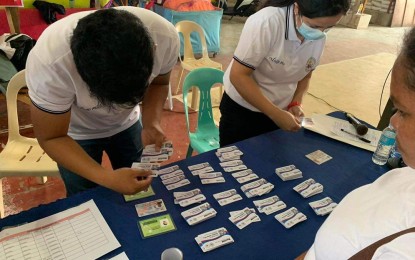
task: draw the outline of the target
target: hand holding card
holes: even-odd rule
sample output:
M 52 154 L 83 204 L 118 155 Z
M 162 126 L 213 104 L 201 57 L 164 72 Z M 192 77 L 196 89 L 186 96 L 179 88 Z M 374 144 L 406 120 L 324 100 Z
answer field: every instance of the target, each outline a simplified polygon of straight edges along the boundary
M 151 183 L 153 178 L 150 176 L 151 172 L 147 171 L 140 170 L 128 168 L 121 168 L 110 172 L 99 184 L 111 189 L 122 194 L 131 195 L 141 191 L 147 189 Z

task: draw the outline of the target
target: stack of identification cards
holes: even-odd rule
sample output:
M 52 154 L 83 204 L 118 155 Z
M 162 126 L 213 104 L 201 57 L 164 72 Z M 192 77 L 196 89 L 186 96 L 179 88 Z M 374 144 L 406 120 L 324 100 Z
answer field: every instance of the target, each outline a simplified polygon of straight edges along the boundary
M 159 200 L 155 200 L 138 204 L 135 205 L 138 216 L 141 217 L 158 213 L 163 212 L 167 210 L 164 203 L 162 199 L 157 199 Z
M 254 222 L 258 222 L 261 221 L 260 217 L 257 215 L 255 209 L 247 207 L 243 209 L 238 211 L 234 211 L 230 212 L 230 215 L 229 220 L 234 224 L 240 229 L 242 229 Z
M 164 182 L 175 177 L 183 177 L 185 178 L 184 172 L 183 171 L 179 169 L 180 170 L 173 171 L 175 172 L 168 173 L 161 175 L 159 175 L 159 176 L 163 183 L 166 183 Z
M 166 214 L 166 215 L 159 216 L 139 221 L 138 220 L 138 224 L 142 238 L 146 238 L 159 235 L 176 230 L 176 228 L 172 218 L 171 218 L 170 214 Z
M 323 216 L 332 212 L 337 205 L 337 203 L 333 202 L 333 201 L 330 197 L 326 197 L 326 198 L 312 202 L 309 203 L 310 206 L 314 211 L 317 215 Z
M 217 213 L 215 209 L 211 207 L 209 203 L 207 202 L 192 208 L 181 213 L 182 216 L 186 221 L 189 225 L 194 225 L 200 223 L 216 216 Z
M 234 240 L 227 230 L 226 228 L 222 227 L 199 235 L 195 238 L 195 239 L 197 243 L 203 252 L 207 252 L 234 242 Z
M 230 147 L 226 147 L 217 149 L 216 153 L 215 153 L 218 158 L 220 161 L 221 162 L 237 160 L 239 160 L 241 156 L 243 153 L 235 146 L 228 146 Z
M 155 195 L 155 194 L 151 186 L 150 185 L 147 189 L 132 195 L 123 195 L 124 198 L 126 202 L 127 202 L 144 198 Z
M 162 180 L 162 182 L 165 186 L 167 190 L 172 190 L 186 185 L 190 184 L 190 182 L 184 175 L 184 174 L 182 175 L 178 174 L 180 175 L 170 178 L 168 178 L 164 180 Z
M 289 166 L 280 167 L 275 169 L 275 173 L 284 181 L 297 179 L 303 177 L 302 172 L 298 169 L 297 169 L 295 165 L 287 165 Z
M 153 173 L 149 176 L 155 177 L 158 177 L 158 171 L 160 167 L 160 164 L 158 163 L 146 163 L 134 162 L 131 167 L 132 168 L 134 169 L 147 170 L 151 171 Z
M 317 150 L 311 153 L 305 156 L 314 162 L 319 165 L 323 163 L 332 159 L 332 157 L 320 150 Z
M 216 199 L 220 206 L 224 206 L 237 201 L 242 200 L 242 198 L 237 192 L 235 189 L 230 189 L 232 190 L 228 190 L 218 193 L 217 193 L 212 196 Z
M 196 176 L 200 174 L 201 173 L 205 173 L 214 172 L 214 170 L 208 162 L 204 162 L 199 164 L 188 166 L 188 169 L 191 171 L 192 175 Z
M 155 144 L 148 145 L 144 147 L 141 158 L 141 162 L 148 163 L 154 163 L 161 162 L 165 161 L 169 159 L 173 152 L 173 146 L 171 141 L 167 141 L 162 144 L 160 151 L 156 151 L 155 146 Z
M 275 215 L 275 219 L 276 219 L 286 228 L 290 228 L 298 223 L 306 220 L 307 218 L 304 214 L 300 212 L 294 207 L 291 208 L 279 214 Z
M 158 171 L 158 175 L 162 181 L 162 182 L 168 190 L 172 190 L 186 185 L 190 184 L 190 182 L 185 176 L 183 171 L 176 165 L 174 165 L 163 169 L 159 169 Z
M 202 184 L 209 184 L 220 183 L 224 183 L 225 181 L 225 180 L 221 172 L 210 172 L 208 173 L 199 173 L 199 177 L 201 181 Z
M 259 196 L 261 196 L 270 192 L 274 187 L 275 186 L 264 179 L 262 178 L 258 180 L 251 182 L 242 186 L 241 185 L 241 189 L 248 198 Z
M 232 172 L 242 170 L 248 169 L 247 168 L 244 164 L 242 160 L 236 159 L 238 160 L 233 160 L 222 162 L 221 161 L 220 165 L 224 170 L 226 172 Z
M 254 180 L 260 178 L 250 169 L 245 169 L 247 170 L 239 171 L 231 174 L 240 184 L 242 184 L 249 181 Z
M 158 171 L 158 175 L 162 175 L 174 172 L 181 169 L 180 168 L 178 165 L 174 165 L 166 168 L 160 169 Z
M 174 198 L 174 202 L 175 204 L 179 204 L 181 207 L 185 207 L 196 203 L 199 203 L 206 200 L 206 197 L 202 194 L 200 189 L 195 189 L 193 190 L 192 190 L 184 192 L 174 192 L 173 194 Z
M 282 201 L 280 200 L 278 196 L 275 195 L 265 199 L 253 201 L 254 204 L 257 208 L 260 213 L 264 213 L 267 215 L 274 213 L 285 208 L 286 208 L 286 204 Z
M 299 184 L 293 188 L 295 191 L 299 193 L 302 197 L 307 198 L 320 193 L 323 192 L 323 185 L 319 183 L 315 182 L 315 180 L 311 178 Z

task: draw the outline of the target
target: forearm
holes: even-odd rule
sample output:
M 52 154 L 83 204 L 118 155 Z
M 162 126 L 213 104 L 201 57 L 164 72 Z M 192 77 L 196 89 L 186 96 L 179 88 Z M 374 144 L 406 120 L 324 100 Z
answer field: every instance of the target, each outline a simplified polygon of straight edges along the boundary
M 252 77 L 245 75 L 239 75 L 236 77 L 231 77 L 231 81 L 235 88 L 242 97 L 250 104 L 266 115 L 271 118 L 276 117 L 274 116 L 282 111 L 265 96 L 260 89 L 259 85 L 257 83 Z
M 163 107 L 168 94 L 168 90 L 169 84 L 151 84 L 146 94 L 142 103 L 142 116 L 143 128 L 152 126 L 157 125 L 160 123 L 162 115 Z
M 253 69 L 247 67 L 237 62 L 233 62 L 230 74 L 230 80 L 235 88 L 242 97 L 250 104 L 256 108 L 267 116 L 279 127 L 284 130 L 292 131 L 296 131 L 301 128 L 296 119 L 291 113 L 281 109 L 276 105 L 272 102 L 262 93 L 261 88 L 256 81 L 252 78 Z
M 149 172 L 140 170 L 136 170 L 128 168 L 122 168 L 114 170 L 108 170 L 103 167 L 87 154 L 79 144 L 68 135 L 68 128 L 70 123 L 71 113 L 67 112 L 62 114 L 53 114 L 45 112 L 32 105 L 31 110 L 32 121 L 35 129 L 35 135 L 40 145 L 50 157 L 56 161 L 60 165 L 64 167 L 78 175 L 98 184 L 114 190 L 124 194 L 134 194 L 146 188 L 151 182 L 152 178 L 148 177 Z M 54 125 L 49 123 L 54 121 Z
M 40 144 L 47 154 L 60 165 L 76 174 L 94 182 L 103 186 L 107 187 L 110 182 L 110 170 L 107 170 L 89 156 L 82 148 L 79 144 L 74 141 L 71 137 L 67 136 L 63 136 L 45 140 L 39 140 Z

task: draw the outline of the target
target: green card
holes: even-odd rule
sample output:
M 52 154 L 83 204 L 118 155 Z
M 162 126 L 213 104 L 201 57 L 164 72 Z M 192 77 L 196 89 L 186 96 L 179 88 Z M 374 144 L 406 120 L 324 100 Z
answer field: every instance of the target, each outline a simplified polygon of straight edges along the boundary
M 127 202 L 144 198 L 155 195 L 155 194 L 151 186 L 150 185 L 148 189 L 137 193 L 133 195 L 123 195 L 126 202 Z
M 147 219 L 138 221 L 138 226 L 140 230 L 141 235 L 143 239 L 150 237 L 155 236 L 176 230 L 176 228 L 172 218 L 171 218 L 170 214 L 166 214 L 164 215 L 163 215 Z

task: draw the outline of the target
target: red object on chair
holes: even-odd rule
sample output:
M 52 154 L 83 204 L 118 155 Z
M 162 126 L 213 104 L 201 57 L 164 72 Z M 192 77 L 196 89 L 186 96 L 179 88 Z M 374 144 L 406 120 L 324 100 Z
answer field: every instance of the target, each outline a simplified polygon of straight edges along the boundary
M 152 9 L 154 5 L 154 0 L 150 0 L 145 6 L 145 9 L 152 10 Z
M 23 1 L 21 0 L 0 0 L 0 6 L 5 7 L 22 7 L 23 5 Z
M 42 18 L 40 13 L 37 9 L 33 8 L 19 8 L 20 24 L 20 29 L 21 33 L 27 34 L 34 39 L 38 39 L 42 32 L 47 28 L 48 24 Z M 0 10 L 0 35 L 3 35 L 5 33 L 10 33 L 10 29 L 9 29 L 6 15 L 5 10 Z M 66 8 L 66 15 L 61 15 L 57 14 L 56 16 L 58 20 L 66 16 L 77 12 L 89 10 L 94 10 L 90 8 Z

